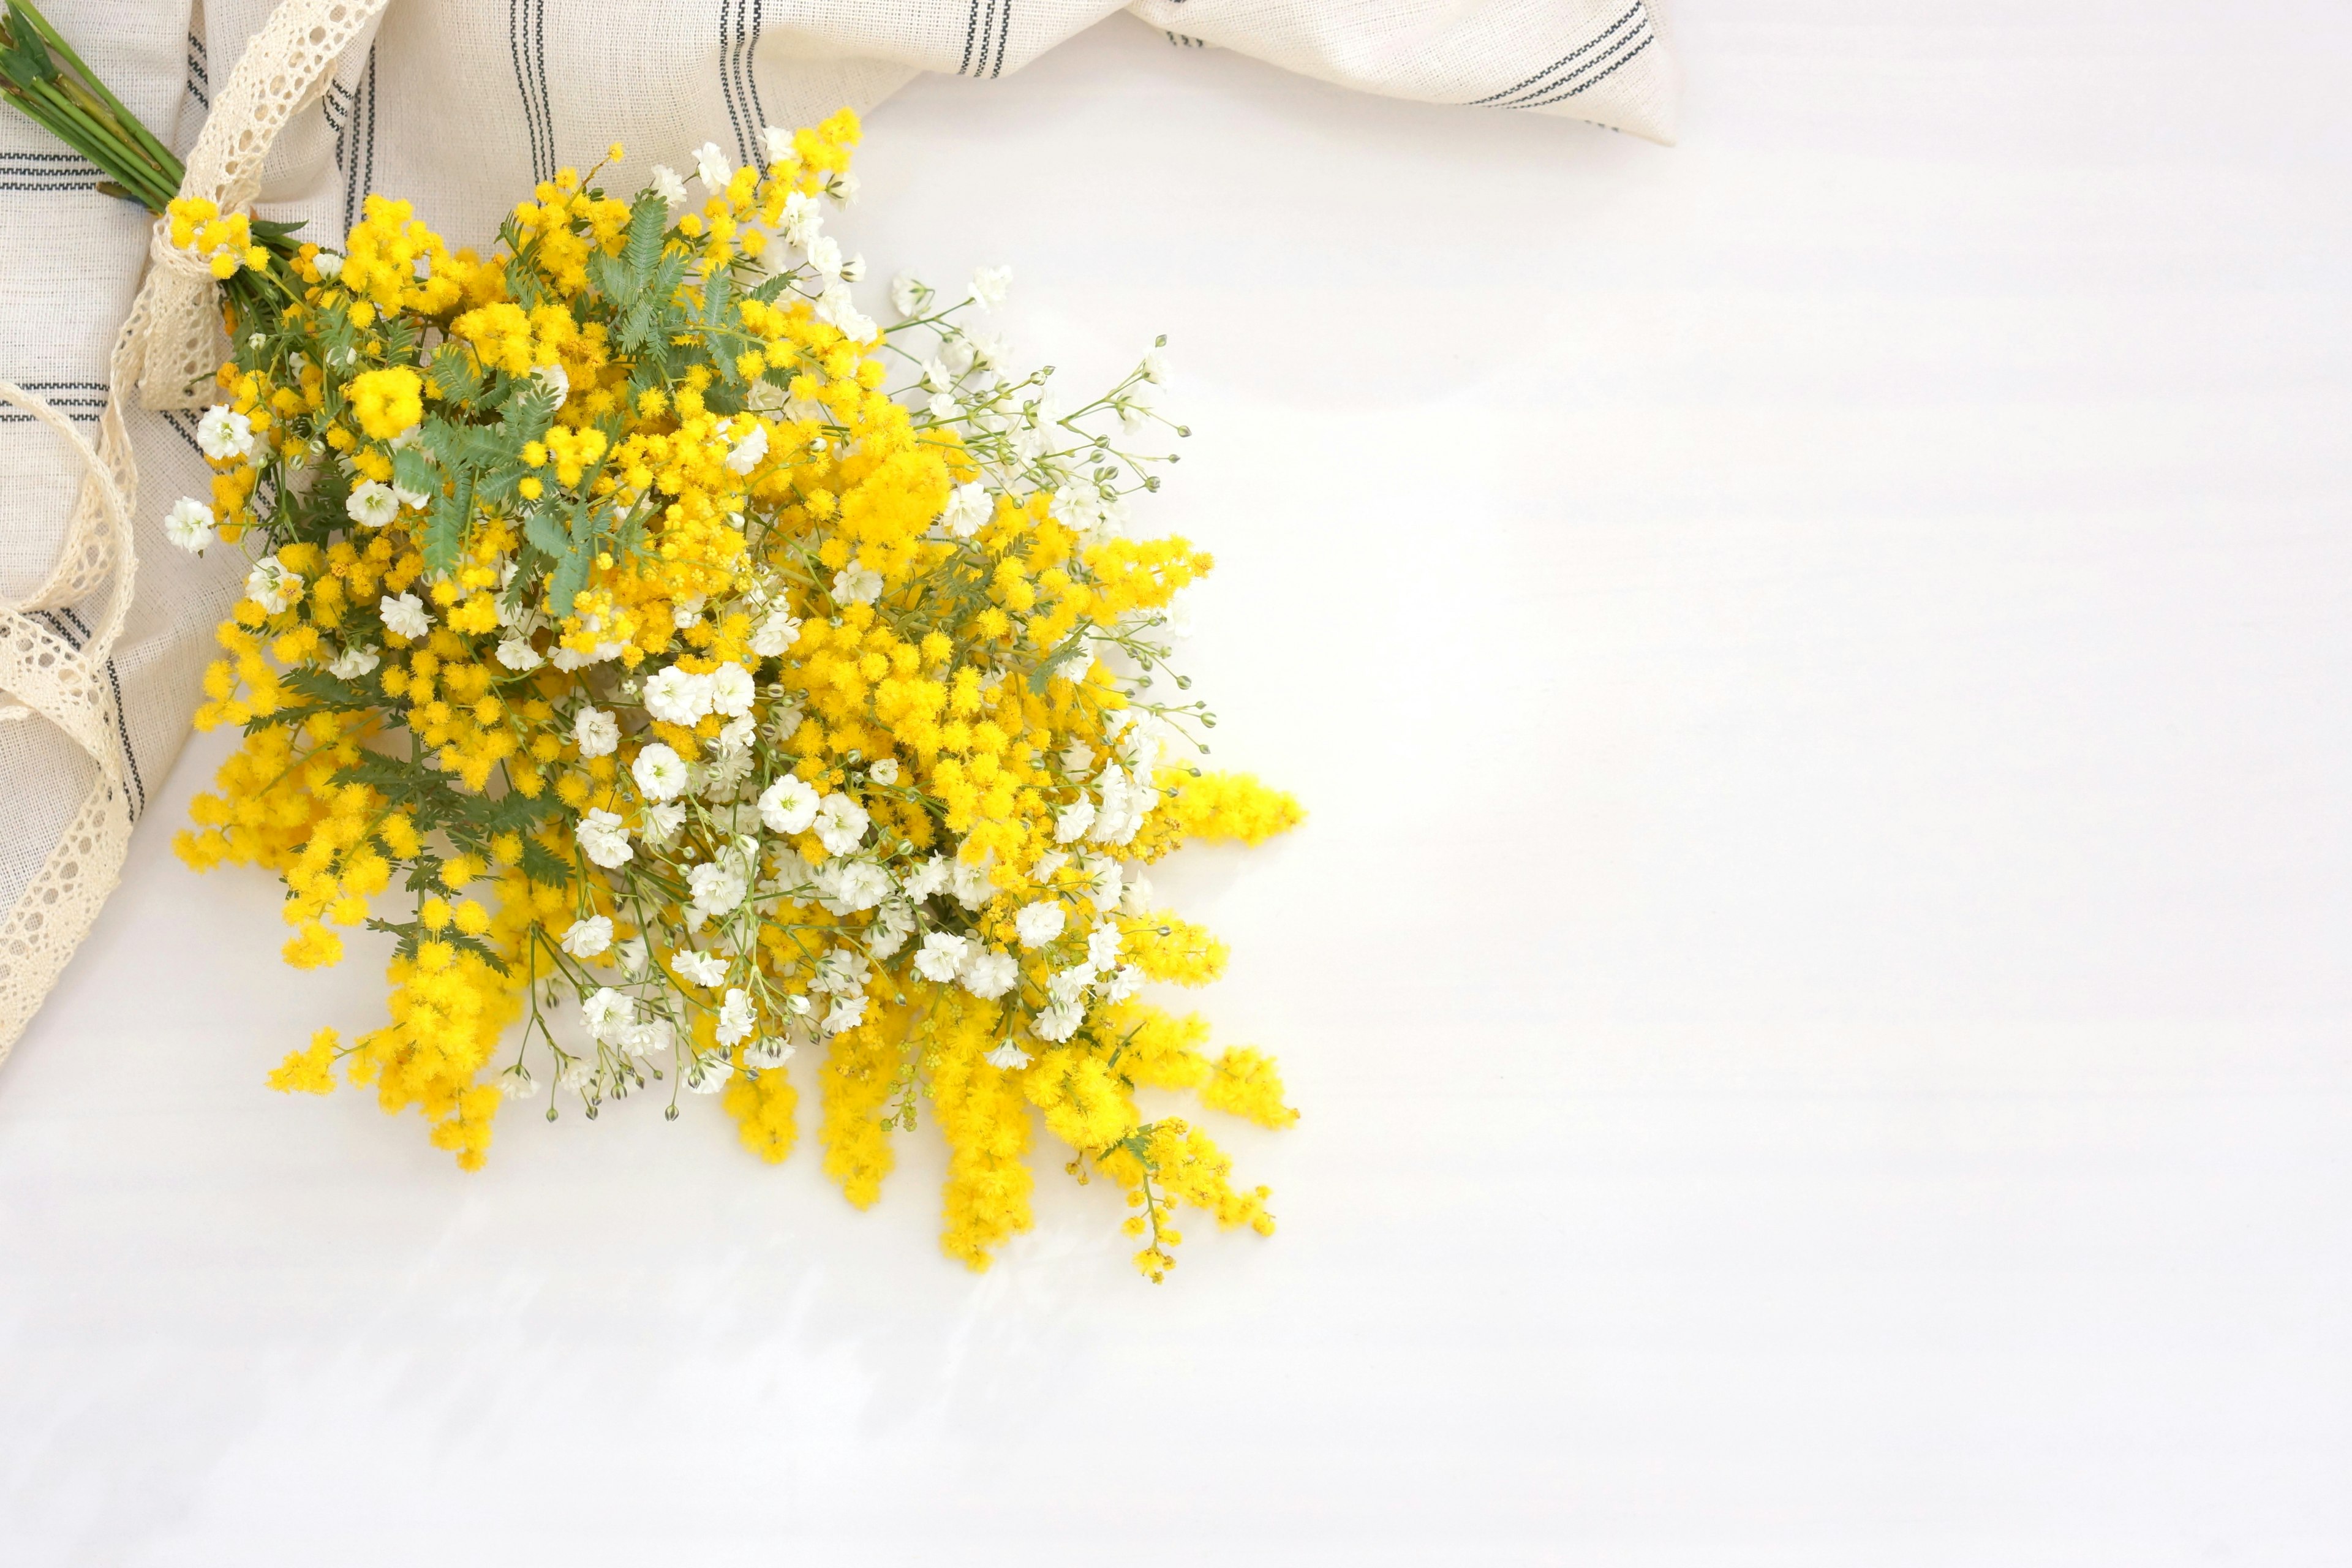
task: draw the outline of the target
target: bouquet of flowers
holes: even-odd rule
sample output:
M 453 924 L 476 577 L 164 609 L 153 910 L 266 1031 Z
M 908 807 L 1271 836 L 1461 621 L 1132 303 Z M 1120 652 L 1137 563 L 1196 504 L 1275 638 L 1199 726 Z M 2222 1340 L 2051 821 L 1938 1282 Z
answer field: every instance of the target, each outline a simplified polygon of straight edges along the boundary
M 608 194 L 612 164 L 561 173 L 512 209 L 489 256 L 449 248 L 406 202 L 374 196 L 339 247 L 173 197 L 180 171 L 23 0 L 12 0 L 0 49 L 4 89 L 151 208 L 220 281 L 232 349 L 197 435 L 215 472 L 210 494 L 174 500 L 163 528 L 182 549 L 241 551 L 250 565 L 195 722 L 243 733 L 177 847 L 191 865 L 260 864 L 284 879 L 290 964 L 335 963 L 350 927 L 390 935 L 390 1021 L 349 1039 L 324 1028 L 269 1077 L 283 1090 L 370 1085 L 387 1111 L 415 1108 L 463 1167 L 482 1163 L 500 1107 L 547 1092 L 588 1115 L 632 1096 L 715 1096 L 763 1160 L 782 1161 L 796 1141 L 793 1059 L 814 1058 L 824 1167 L 856 1205 L 870 1204 L 925 1102 L 950 1147 L 943 1247 L 975 1268 L 1030 1221 L 1029 1146 L 1037 1122 L 1069 1148 L 1068 1172 L 1123 1188 L 1139 1268 L 1157 1281 L 1173 1263 L 1179 1203 L 1267 1233 L 1266 1189 L 1236 1185 L 1228 1159 L 1192 1121 L 1139 1110 L 1139 1089 L 1193 1089 L 1203 1105 L 1276 1128 L 1296 1120 L 1270 1059 L 1148 999 L 1146 985 L 1213 980 L 1226 950 L 1210 932 L 1154 903 L 1145 868 L 1192 838 L 1257 843 L 1301 819 L 1290 795 L 1201 764 L 1212 716 L 1169 666 L 1181 592 L 1212 564 L 1183 539 L 1129 536 L 1130 501 L 1158 486 L 1160 347 L 1105 393 L 1069 406 L 975 320 L 1003 300 L 1008 273 L 982 268 L 959 298 L 898 276 L 881 327 L 856 298 L 864 266 L 825 231 L 828 205 L 853 198 L 854 116 L 765 137 L 765 167 L 735 167 L 705 145 L 690 178 L 657 165 L 635 195 Z

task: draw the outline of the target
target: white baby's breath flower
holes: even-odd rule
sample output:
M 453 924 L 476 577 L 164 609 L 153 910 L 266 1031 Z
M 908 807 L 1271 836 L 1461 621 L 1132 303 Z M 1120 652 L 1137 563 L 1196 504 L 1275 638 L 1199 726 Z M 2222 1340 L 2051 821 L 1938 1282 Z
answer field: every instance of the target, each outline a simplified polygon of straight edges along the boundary
M 612 713 L 592 707 L 583 707 L 576 716 L 573 725 L 573 738 L 583 758 L 593 758 L 610 754 L 617 748 L 620 733 L 617 720 Z
M 1087 949 L 1087 963 L 1098 970 L 1107 971 L 1113 967 L 1119 954 L 1121 943 L 1121 932 L 1114 921 L 1104 920 L 1096 924 L 1088 935 Z
M 813 238 L 805 248 L 809 264 L 820 275 L 829 279 L 838 276 L 843 270 L 843 255 L 837 239 L 829 235 L 821 235 Z
M 944 856 L 933 855 L 904 879 L 902 889 L 908 898 L 918 902 L 940 891 L 947 886 L 951 864 Z
M 877 331 L 877 323 L 856 310 L 852 291 L 846 283 L 835 282 L 823 290 L 814 313 L 817 319 L 834 327 L 853 342 L 863 343 L 873 338 Z
M 1168 373 L 1168 362 L 1163 350 L 1156 346 L 1144 354 L 1140 366 L 1141 374 L 1148 383 L 1158 384 L 1165 382 Z
M 688 776 L 687 764 L 677 752 L 666 743 L 655 742 L 644 747 L 633 763 L 631 772 L 641 792 L 650 801 L 672 800 L 686 789 Z
M 640 836 L 646 842 L 659 847 L 667 846 L 686 822 L 687 807 L 677 800 L 656 804 L 648 807 L 644 816 Z
M 765 125 L 761 131 L 762 150 L 769 164 L 792 163 L 796 161 L 793 135 L 790 131 L 772 125 Z
M 730 754 L 730 771 L 725 784 L 730 789 L 747 776 L 751 762 L 750 749 L 757 735 L 757 723 L 752 716 L 747 713 L 733 719 L 723 726 L 717 739 L 719 752 Z M 719 776 L 718 765 L 714 763 L 713 777 L 715 783 Z
M 559 363 L 536 367 L 532 374 L 540 387 L 552 395 L 554 408 L 560 410 L 568 399 L 571 384 L 567 370 Z
M 1066 912 L 1057 900 L 1038 900 L 1026 905 L 1016 913 L 1014 921 L 1016 934 L 1024 947 L 1034 949 L 1053 941 L 1063 931 Z
M 780 229 L 786 241 L 794 247 L 803 250 L 820 235 L 824 210 L 816 198 L 795 191 L 788 195 L 781 214 Z
M 339 276 L 343 265 L 344 257 L 331 251 L 321 250 L 315 256 L 313 265 L 321 278 L 331 279 Z
M 899 777 L 900 766 L 897 759 L 886 757 L 874 763 L 868 770 L 868 775 L 875 782 L 886 786 L 894 785 Z
M 845 914 L 874 908 L 888 896 L 893 888 L 887 872 L 870 861 L 836 859 L 829 862 L 818 874 L 819 886 L 829 890 L 828 906 L 835 906 L 833 912 Z
M 701 1094 L 716 1093 L 724 1088 L 733 1072 L 733 1065 L 729 1054 L 722 1050 L 698 1055 L 683 1075 L 684 1086 L 691 1092 Z
M 756 1026 L 756 1013 L 746 992 L 740 988 L 731 988 L 727 991 L 717 1022 L 716 1036 L 720 1045 L 732 1046 L 749 1036 Z
M 623 1032 L 619 1044 L 629 1056 L 639 1058 L 665 1054 L 671 1050 L 675 1042 L 675 1033 L 668 1020 L 659 1018 L 632 1026 Z
M 520 637 L 510 637 L 501 641 L 497 649 L 497 658 L 505 668 L 519 673 L 530 671 L 543 662 L 542 656 L 535 650 L 528 641 Z
M 712 917 L 729 914 L 740 908 L 750 890 L 748 873 L 741 866 L 730 862 L 707 862 L 694 867 L 688 879 L 695 924 Z
M 398 514 L 401 503 L 397 495 L 390 485 L 370 479 L 355 487 L 347 499 L 344 510 L 352 521 L 362 527 L 380 528 L 391 522 Z
M 929 291 L 920 279 L 907 272 L 900 272 L 891 279 L 889 295 L 893 310 L 902 318 L 913 318 L 920 313 L 924 297 Z
M 378 608 L 381 620 L 388 632 L 412 640 L 425 637 L 429 629 L 430 622 L 421 599 L 414 594 L 404 593 L 396 595 L 385 595 L 380 599 Z
M 722 663 L 709 674 L 710 689 L 710 710 L 722 716 L 738 717 L 750 713 L 756 693 L 755 681 L 750 671 L 738 663 Z
M 682 179 L 675 171 L 664 165 L 656 164 L 651 169 L 650 181 L 651 189 L 669 206 L 676 207 L 688 201 L 688 193 Z
M 216 463 L 246 458 L 253 450 L 254 437 L 250 416 L 224 405 L 215 405 L 207 410 L 197 423 L 197 440 L 204 456 Z
M 611 919 L 602 914 L 575 921 L 566 929 L 560 940 L 562 950 L 575 957 L 584 959 L 593 958 L 605 952 L 611 945 L 614 929 Z
M 780 1068 L 795 1054 L 795 1048 L 787 1037 L 778 1035 L 761 1037 L 744 1048 L 743 1058 L 745 1067 L 764 1070 Z
M 978 268 L 971 280 L 970 298 L 984 309 L 992 310 L 1002 305 L 1005 300 L 1012 275 L 1012 268 L 1005 267 Z
M 925 361 L 921 384 L 933 392 L 948 392 L 952 386 L 955 374 L 935 355 Z
M 711 677 L 693 674 L 674 664 L 660 670 L 646 682 L 644 700 L 647 710 L 656 719 L 689 728 L 711 711 L 714 691 Z
M 955 420 L 962 413 L 962 405 L 950 395 L 943 392 L 931 396 L 925 405 L 925 410 L 932 419 L 944 422 Z
M 859 176 L 842 171 L 830 176 L 825 185 L 826 193 L 841 205 L 845 206 L 855 204 L 861 187 Z
M 1097 809 L 1089 798 L 1082 795 L 1078 800 L 1060 809 L 1055 817 L 1055 838 L 1057 843 L 1069 843 L 1082 838 L 1093 824 Z
M 957 486 L 950 491 L 941 518 L 942 525 L 956 538 L 971 538 L 989 519 L 994 510 L 987 488 L 982 481 L 973 480 Z
M 518 1063 L 500 1074 L 496 1081 L 502 1095 L 506 1098 L 520 1101 L 527 1101 L 536 1097 L 540 1087 L 525 1066 Z
M 284 566 L 275 553 L 264 557 L 252 567 L 247 578 L 245 596 L 273 615 L 285 611 L 299 595 L 304 580 L 301 575 Z
M 184 497 L 175 502 L 165 516 L 163 525 L 166 536 L 173 545 L 191 553 L 200 552 L 216 540 L 215 514 L 209 506 L 193 498 Z
M 575 828 L 576 838 L 589 859 L 600 867 L 614 868 L 626 863 L 632 858 L 634 851 L 622 818 L 614 813 L 600 809 L 590 809 Z
M 1040 1038 L 1056 1043 L 1068 1039 L 1085 1017 L 1085 1007 L 1081 1001 L 1057 1001 L 1051 1004 L 1037 1016 L 1032 1026 L 1033 1032 Z
M 976 910 L 990 900 L 995 891 L 987 861 L 974 862 L 959 859 L 950 872 L 950 891 L 956 900 L 967 909 Z
M 817 808 L 811 824 L 829 855 L 845 855 L 856 849 L 862 841 L 871 821 L 870 816 L 863 806 L 841 794 L 825 795 Z
M 879 596 L 883 580 L 877 573 L 854 565 L 836 572 L 831 584 L 833 595 L 840 604 L 871 604 Z
M 1123 1002 L 1134 994 L 1139 988 L 1144 977 L 1140 969 L 1131 965 L 1125 965 L 1114 971 L 1104 984 L 1102 994 L 1106 1000 L 1114 1004 Z
M 803 623 L 783 610 L 776 610 L 770 613 L 756 629 L 751 639 L 751 648 L 754 654 L 763 658 L 781 657 L 799 640 Z
M 610 988 L 598 988 L 581 1004 L 583 1021 L 593 1037 L 601 1042 L 611 1042 L 636 1020 L 636 1005 L 634 1000 Z
M 1019 963 L 1011 954 L 999 948 L 976 948 L 965 957 L 959 977 L 966 990 L 982 1000 L 995 1000 L 1011 989 L 1019 978 Z
M 1008 1040 L 988 1053 L 985 1059 L 992 1065 L 1006 1071 L 1019 1070 L 1029 1066 L 1031 1059 L 1028 1054 L 1018 1046 Z
M 916 972 L 926 979 L 943 984 L 954 982 L 962 967 L 972 945 L 971 939 L 942 931 L 935 931 L 927 935 L 912 962 Z
M 716 142 L 708 142 L 696 151 L 697 174 L 710 194 L 716 195 L 726 188 L 733 173 Z
M 375 649 L 361 647 L 352 647 L 343 650 L 327 667 L 328 673 L 340 679 L 348 681 L 357 679 L 373 671 L 381 664 L 381 656 Z
M 753 468 L 766 457 L 769 449 L 769 435 L 765 424 L 760 424 L 734 445 L 725 461 L 725 468 L 738 476 L 749 475 Z
M 720 984 L 727 977 L 729 963 L 724 958 L 717 954 L 688 950 L 673 954 L 670 966 L 684 980 L 695 985 L 708 987 Z
M 780 835 L 793 836 L 808 829 L 821 804 L 819 795 L 808 783 L 795 776 L 788 776 L 769 785 L 760 795 L 757 803 L 761 820 L 770 830 Z
M 866 998 L 861 994 L 836 997 L 821 1026 L 826 1035 L 835 1035 L 856 1026 L 862 1022 L 866 1007 Z

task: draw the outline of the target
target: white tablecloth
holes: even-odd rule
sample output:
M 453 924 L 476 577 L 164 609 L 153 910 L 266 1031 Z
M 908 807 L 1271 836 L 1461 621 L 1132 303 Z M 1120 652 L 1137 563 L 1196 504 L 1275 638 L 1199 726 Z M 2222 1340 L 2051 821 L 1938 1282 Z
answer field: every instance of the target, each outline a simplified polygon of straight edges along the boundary
M 1200 856 L 1166 879 L 1233 941 L 1233 976 L 1204 1003 L 1224 1033 L 1276 1050 L 1307 1120 L 1229 1139 L 1283 1219 L 1271 1242 L 1195 1225 L 1166 1287 L 1134 1279 L 1106 1194 L 1042 1173 L 1039 1230 L 976 1278 L 936 1252 L 937 1143 L 916 1134 L 877 1213 L 856 1215 L 820 1177 L 813 1126 L 781 1172 L 744 1155 L 714 1104 L 505 1122 L 488 1173 L 468 1177 L 364 1098 L 281 1099 L 261 1075 L 314 1027 L 381 1016 L 376 964 L 302 976 L 278 966 L 275 886 L 255 872 L 187 873 L 167 838 L 225 745 L 201 741 L 161 789 L 116 902 L 0 1078 L 0 1562 L 15 1564 L 1003 1563 L 1738 1565 L 2341 1563 L 2352 1555 L 2352 542 L 2349 15 L 2318 4 L 1991 6 L 1692 0 L 1679 13 L 1691 91 L 1679 150 L 1549 121 L 1360 99 L 1115 21 L 1013 79 L 923 81 L 872 116 L 856 233 L 878 270 L 1014 266 L 1016 342 L 1084 383 L 1167 331 L 1194 438 L 1155 516 L 1218 552 L 1191 665 L 1223 712 L 1217 754 L 1296 787 L 1316 815 L 1278 849 Z

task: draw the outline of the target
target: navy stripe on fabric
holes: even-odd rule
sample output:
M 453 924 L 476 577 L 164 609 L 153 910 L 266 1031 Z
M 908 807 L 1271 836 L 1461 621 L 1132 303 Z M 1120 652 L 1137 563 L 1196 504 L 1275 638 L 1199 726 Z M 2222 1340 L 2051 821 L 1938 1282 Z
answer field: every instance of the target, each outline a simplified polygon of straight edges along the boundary
M 1613 46 L 1612 41 L 1639 20 L 1646 26 L 1643 5 L 1639 1 L 1601 32 L 1541 70 L 1501 90 L 1470 101 L 1469 106 L 1512 107 L 1509 101 L 1530 90 L 1550 91 L 1554 78 L 1596 52 Z

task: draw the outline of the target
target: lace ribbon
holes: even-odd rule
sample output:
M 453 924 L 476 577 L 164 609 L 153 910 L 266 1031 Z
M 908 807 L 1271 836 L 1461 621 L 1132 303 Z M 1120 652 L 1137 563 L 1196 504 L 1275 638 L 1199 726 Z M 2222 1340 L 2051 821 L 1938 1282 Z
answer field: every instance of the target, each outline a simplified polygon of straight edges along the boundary
M 123 416 L 123 400 L 134 387 L 143 407 L 158 410 L 200 406 L 226 352 L 216 285 L 206 265 L 169 243 L 167 224 L 159 219 L 150 243 L 150 265 L 111 353 L 109 397 L 95 450 L 49 405 L 13 384 L 0 381 L 0 399 L 24 410 L 67 439 L 88 469 L 63 550 L 46 581 L 22 601 L 0 601 L 0 691 L 12 700 L 0 707 L 0 722 L 44 719 L 65 733 L 92 762 L 93 778 L 80 808 L 0 927 L 0 1059 L 5 1059 L 118 883 L 130 837 L 129 794 L 115 741 L 114 695 L 103 674 L 130 608 L 137 568 L 131 521 L 137 503 L 137 469 Z M 383 8 L 388 0 L 284 0 L 244 52 L 188 156 L 180 195 L 211 197 L 224 212 L 250 211 L 269 149 L 285 123 L 320 96 L 339 58 Z M 88 639 L 75 649 L 32 613 L 82 604 L 103 588 L 107 595 Z

